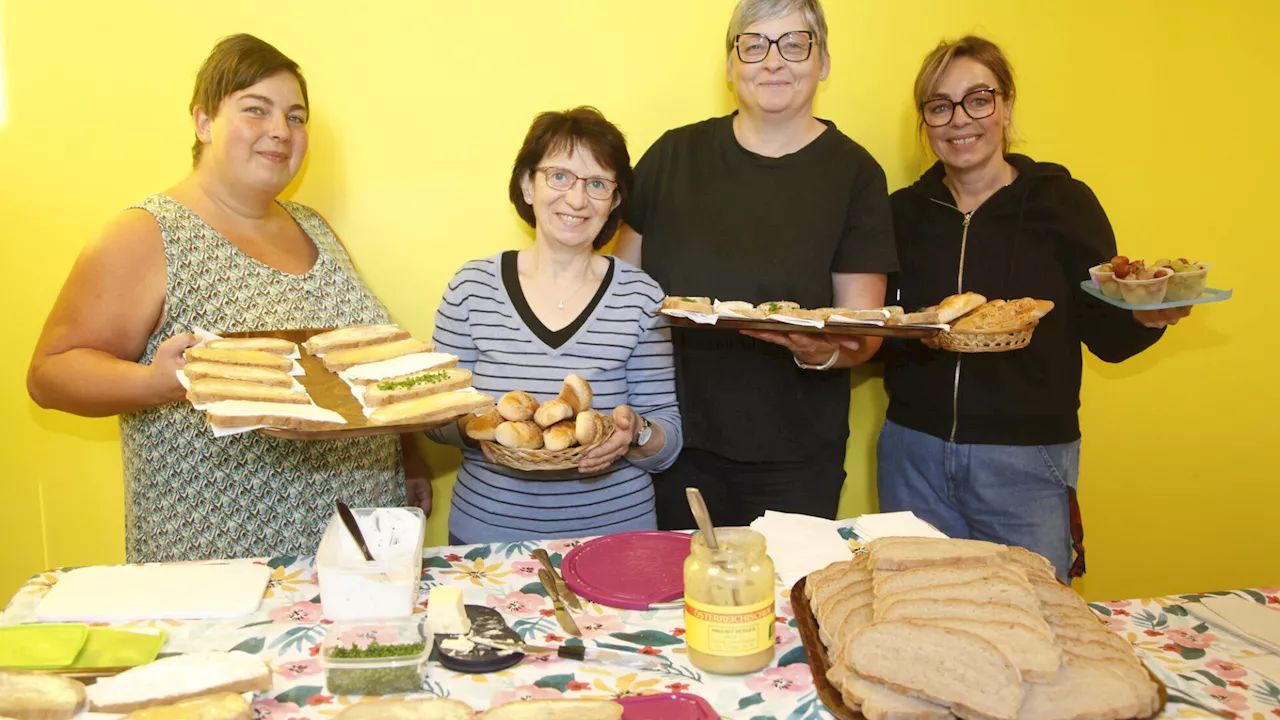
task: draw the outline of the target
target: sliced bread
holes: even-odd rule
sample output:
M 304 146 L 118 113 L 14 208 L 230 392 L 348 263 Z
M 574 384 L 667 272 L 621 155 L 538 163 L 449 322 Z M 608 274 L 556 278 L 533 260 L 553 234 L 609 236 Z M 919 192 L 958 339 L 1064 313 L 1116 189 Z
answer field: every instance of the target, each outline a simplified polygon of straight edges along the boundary
M 368 324 L 337 329 L 318 334 L 305 341 L 303 345 L 310 354 L 321 355 L 338 350 L 403 340 L 410 337 L 409 332 L 391 324 Z
M 1039 601 L 1025 582 L 1012 581 L 1004 577 L 992 576 L 970 581 L 941 585 L 930 585 L 888 595 L 877 596 L 876 602 L 876 617 L 881 617 L 882 609 L 899 600 L 928 598 L 939 599 L 965 599 L 980 602 L 997 602 L 1011 604 L 1034 614 L 1040 611 Z
M 1031 683 L 1046 683 L 1056 680 L 1063 657 L 1062 649 L 1039 632 L 1021 623 L 943 618 L 920 621 L 921 622 L 966 631 L 983 637 L 1005 653 L 1019 671 L 1024 681 Z
M 895 691 L 942 705 L 963 716 L 991 720 L 1015 720 L 1025 693 L 1019 672 L 1006 655 L 990 642 L 975 634 L 959 630 L 909 621 L 896 620 L 878 622 L 863 628 L 850 639 L 847 656 L 853 672 L 865 679 L 880 683 Z
M 943 565 L 914 568 L 895 573 L 877 575 L 873 586 L 878 597 L 926 586 L 959 583 L 998 575 L 1026 585 L 1026 577 L 1016 569 L 1004 564 L 990 565 Z
M 869 544 L 868 549 L 870 555 L 869 566 L 874 569 L 902 570 L 933 565 L 971 564 L 993 564 L 1001 562 L 1006 550 L 1005 546 L 983 541 L 951 539 L 917 538 L 900 538 L 888 543 L 876 540 Z
M 1071 659 L 1063 667 L 1056 682 L 1048 684 L 1028 685 L 1025 701 L 1018 715 L 1019 720 L 1117 720 L 1143 715 L 1146 705 L 1128 682 L 1109 669 L 1105 663 L 1087 660 Z
M 872 603 L 867 603 L 858 606 L 852 610 L 848 614 L 834 631 L 830 632 L 830 642 L 827 646 L 832 649 L 830 654 L 842 657 L 849 640 L 857 631 L 873 622 L 874 618 Z
M 873 595 L 869 589 L 861 592 L 845 596 L 840 596 L 824 613 L 824 619 L 819 626 L 819 636 L 824 645 L 831 646 L 834 641 L 835 633 L 853 611 L 865 609 L 866 614 L 871 615 Z
M 85 705 L 86 697 L 85 686 L 74 680 L 44 673 L 4 670 L 0 670 L 0 715 L 20 720 L 69 720 L 77 715 Z
M 984 620 L 1021 623 L 1036 630 L 1051 640 L 1055 635 L 1049 624 L 1037 614 L 1016 606 L 1005 603 L 955 599 L 925 599 L 899 600 L 884 607 L 878 619 L 889 620 L 902 619 L 954 618 L 961 619 Z
M 1039 554 L 1018 546 L 1008 546 L 1005 558 L 1006 563 L 1018 566 L 1028 572 L 1051 580 L 1056 577 L 1056 572 L 1052 563 Z
M 207 651 L 172 656 L 130 669 L 114 677 L 100 679 L 87 690 L 90 704 L 94 712 L 127 713 L 145 708 L 172 704 L 199 696 L 220 693 L 262 692 L 272 688 L 271 670 L 256 656 L 238 651 Z
M 953 717 L 948 708 L 931 702 L 899 693 L 883 685 L 864 679 L 850 669 L 841 679 L 842 685 L 838 685 L 843 697 L 848 697 L 857 701 L 861 713 L 868 720 L 948 720 Z
M 810 607 L 820 623 L 819 608 L 826 600 L 834 595 L 842 595 L 860 591 L 871 588 L 871 577 L 867 572 L 860 570 L 853 570 L 831 579 L 815 588 L 809 599 Z
M 1054 580 L 1046 580 L 1038 578 L 1033 578 L 1030 585 L 1042 606 L 1061 606 L 1067 608 L 1074 608 L 1086 612 L 1090 612 L 1087 605 L 1081 596 L 1070 588 Z
M 136 711 L 126 716 L 123 720 L 255 720 L 251 704 L 243 695 L 236 693 L 220 693 L 212 695 L 207 695 L 173 704 L 148 708 Z
M 870 578 L 847 585 L 837 593 L 833 593 L 818 603 L 818 607 L 813 614 L 820 624 L 826 623 L 831 612 L 837 605 L 850 599 L 859 604 L 863 602 L 871 602 L 874 598 Z

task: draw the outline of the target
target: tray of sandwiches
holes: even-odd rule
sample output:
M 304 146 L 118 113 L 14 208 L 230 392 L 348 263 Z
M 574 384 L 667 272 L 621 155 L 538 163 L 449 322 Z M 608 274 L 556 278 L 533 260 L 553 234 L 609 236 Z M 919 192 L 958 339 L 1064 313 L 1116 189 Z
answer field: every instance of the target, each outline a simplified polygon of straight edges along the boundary
M 187 398 L 196 408 L 204 411 L 215 434 L 224 435 L 253 430 L 279 438 L 305 440 L 345 438 L 421 431 L 440 427 L 463 416 L 492 406 L 494 399 L 471 388 L 471 372 L 456 368 L 457 356 L 434 352 L 433 345 L 418 340 L 394 324 L 374 324 L 335 329 L 304 329 L 233 333 L 208 340 L 186 351 L 186 364 L 178 374 L 187 391 Z
M 575 470 L 585 455 L 603 442 L 613 431 L 613 419 L 592 408 L 593 394 L 590 384 L 578 375 L 567 375 L 557 397 L 541 402 L 529 392 L 518 390 L 509 392 L 502 396 L 495 407 L 482 414 L 471 416 L 463 431 L 470 439 L 478 441 L 487 461 L 517 470 L 531 472 Z
M 672 326 L 742 331 L 751 330 L 821 334 L 876 336 L 909 339 L 932 337 L 942 329 L 939 324 L 920 323 L 897 306 L 860 310 L 841 308 L 806 309 L 792 301 L 772 301 L 756 304 L 743 301 L 718 301 L 705 297 L 669 296 L 651 314 L 662 314 Z
M 1132 646 L 1102 624 L 1079 595 L 1056 579 L 1052 565 L 1040 555 L 1019 548 L 979 541 L 889 536 L 872 541 L 850 561 L 836 562 L 799 580 L 791 590 L 792 605 L 819 697 L 837 718 L 940 720 L 955 717 L 994 720 L 1118 720 L 1156 717 L 1167 703 L 1167 690 L 1136 655 Z

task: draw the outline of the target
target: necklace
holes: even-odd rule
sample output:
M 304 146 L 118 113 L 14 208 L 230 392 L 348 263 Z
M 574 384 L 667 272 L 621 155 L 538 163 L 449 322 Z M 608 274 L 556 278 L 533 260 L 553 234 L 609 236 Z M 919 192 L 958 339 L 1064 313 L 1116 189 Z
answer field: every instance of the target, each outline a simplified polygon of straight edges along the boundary
M 566 296 L 557 303 L 557 308 L 562 310 L 564 308 L 566 301 L 575 296 L 582 288 L 586 284 L 587 280 L 590 276 L 588 272 L 588 275 L 582 279 L 572 292 Z

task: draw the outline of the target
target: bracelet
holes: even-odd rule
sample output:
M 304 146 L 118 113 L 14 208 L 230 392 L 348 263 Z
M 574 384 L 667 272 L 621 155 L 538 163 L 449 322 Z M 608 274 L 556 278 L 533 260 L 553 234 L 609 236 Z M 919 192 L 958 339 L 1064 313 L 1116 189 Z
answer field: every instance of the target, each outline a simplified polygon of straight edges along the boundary
M 819 365 L 814 365 L 803 363 L 793 352 L 793 359 L 797 367 L 808 370 L 819 370 L 823 371 L 831 369 L 839 360 L 841 353 L 840 348 L 836 348 L 831 357 L 825 362 Z

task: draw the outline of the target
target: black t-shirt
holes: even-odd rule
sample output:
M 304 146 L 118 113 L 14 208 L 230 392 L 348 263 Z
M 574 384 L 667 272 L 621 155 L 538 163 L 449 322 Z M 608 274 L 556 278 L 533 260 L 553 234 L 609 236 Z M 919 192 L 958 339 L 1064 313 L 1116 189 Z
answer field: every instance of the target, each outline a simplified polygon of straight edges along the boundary
M 810 309 L 833 305 L 831 273 L 888 273 L 898 269 L 884 172 L 868 152 L 825 120 L 829 128 L 801 150 L 779 158 L 762 157 L 743 148 L 734 135 L 731 115 L 670 130 L 647 151 L 636 167 L 636 186 L 626 211 L 626 222 L 642 235 L 642 266 L 668 293 L 747 301 L 792 300 Z M 787 349 L 729 331 L 674 329 L 678 389 L 685 428 L 685 444 L 741 461 L 794 461 L 843 457 L 848 432 L 849 372 L 840 370 L 824 372 L 798 369 Z

